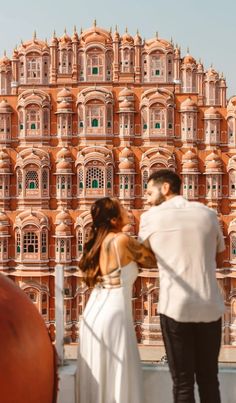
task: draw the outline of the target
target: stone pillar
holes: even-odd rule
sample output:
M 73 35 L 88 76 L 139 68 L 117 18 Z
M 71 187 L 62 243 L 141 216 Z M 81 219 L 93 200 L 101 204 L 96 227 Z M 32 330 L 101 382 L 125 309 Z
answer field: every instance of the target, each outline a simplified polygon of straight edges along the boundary
M 55 313 L 56 335 L 56 348 L 60 364 L 61 365 L 63 365 L 64 359 L 64 303 L 64 266 L 60 264 L 57 264 L 55 268 Z

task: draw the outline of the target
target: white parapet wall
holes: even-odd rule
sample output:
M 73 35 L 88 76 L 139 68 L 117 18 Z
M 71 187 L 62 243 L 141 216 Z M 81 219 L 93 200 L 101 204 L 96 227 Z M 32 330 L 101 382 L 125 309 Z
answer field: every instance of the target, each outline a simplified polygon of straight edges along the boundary
M 144 403 L 173 403 L 172 394 L 172 385 L 170 375 L 167 364 L 158 364 L 142 363 L 143 372 L 145 393 L 145 399 Z M 59 396 L 58 403 L 76 403 L 75 377 L 76 375 L 76 360 L 65 361 L 65 366 L 60 367 L 59 374 L 60 379 L 59 386 Z M 222 401 L 224 403 L 236 403 L 236 366 L 230 365 L 220 365 L 220 371 L 219 375 Z M 198 395 L 196 391 L 196 403 L 199 403 Z

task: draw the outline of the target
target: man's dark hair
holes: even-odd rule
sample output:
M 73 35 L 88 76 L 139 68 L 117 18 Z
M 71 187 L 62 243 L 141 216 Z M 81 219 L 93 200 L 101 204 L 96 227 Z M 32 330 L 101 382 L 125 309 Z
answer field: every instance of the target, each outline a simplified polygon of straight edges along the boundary
M 148 183 L 152 180 L 155 184 L 162 184 L 166 182 L 169 183 L 170 187 L 170 191 L 174 194 L 180 194 L 181 182 L 181 178 L 176 173 L 171 170 L 167 169 L 162 169 L 157 171 L 156 171 L 151 174 L 148 179 Z

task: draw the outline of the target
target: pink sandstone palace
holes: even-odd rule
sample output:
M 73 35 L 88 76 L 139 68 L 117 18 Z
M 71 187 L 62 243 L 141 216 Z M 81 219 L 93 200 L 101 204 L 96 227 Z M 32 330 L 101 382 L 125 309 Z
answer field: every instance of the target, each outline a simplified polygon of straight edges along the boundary
M 182 56 L 178 46 L 157 36 L 143 41 L 138 32 L 133 38 L 127 31 L 123 35 L 100 28 L 94 23 L 93 27 L 70 36 L 66 32 L 59 38 L 54 34 L 50 42 L 39 40 L 36 36 L 16 47 L 10 59 L 5 55 L 0 61 L 0 270 L 24 290 L 43 316 L 52 339 L 55 339 L 55 295 L 54 288 L 55 272 L 64 266 L 65 278 L 64 282 L 65 326 L 66 337 L 69 342 L 78 341 L 79 321 L 90 292 L 82 282 L 78 266 L 91 221 L 89 210 L 91 203 L 101 196 L 116 196 L 131 211 L 132 223 L 127 230 L 133 236 L 137 235 L 140 215 L 146 208 L 145 194 L 149 173 L 162 168 L 170 168 L 181 174 L 183 181 L 183 196 L 190 200 L 198 200 L 216 210 L 226 239 L 227 249 L 216 274 L 224 297 L 227 309 L 223 322 L 223 345 L 236 345 L 236 96 L 226 101 L 226 81 L 212 67 L 207 70 L 188 53 Z M 161 345 L 162 341 L 157 311 L 159 287 L 158 270 L 143 268 L 133 289 L 133 306 L 136 330 L 139 343 Z

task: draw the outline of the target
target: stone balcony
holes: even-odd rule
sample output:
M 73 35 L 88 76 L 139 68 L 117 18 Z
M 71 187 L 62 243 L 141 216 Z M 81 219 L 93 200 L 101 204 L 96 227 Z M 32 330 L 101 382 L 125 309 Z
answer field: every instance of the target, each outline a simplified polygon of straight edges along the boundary
M 172 383 L 167 363 L 160 362 L 160 358 L 165 354 L 164 348 L 161 346 L 154 347 L 146 346 L 140 346 L 139 348 L 142 361 L 142 365 L 145 393 L 145 399 L 144 403 L 173 403 L 172 394 Z M 235 349 L 222 348 L 220 355 L 219 375 L 222 403 L 235 403 L 236 399 L 236 353 Z M 76 373 L 76 361 L 77 345 L 65 346 L 65 359 L 64 366 L 60 367 L 59 372 L 59 376 L 60 380 L 59 385 L 59 392 L 58 403 L 76 403 L 76 385 L 75 381 Z M 196 397 L 196 403 L 200 403 L 196 389 L 195 393 Z M 228 361 L 227 363 L 222 361 Z

